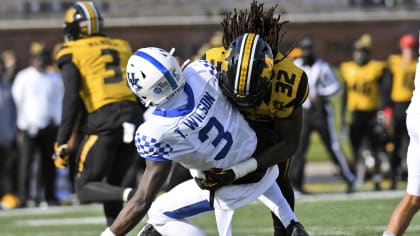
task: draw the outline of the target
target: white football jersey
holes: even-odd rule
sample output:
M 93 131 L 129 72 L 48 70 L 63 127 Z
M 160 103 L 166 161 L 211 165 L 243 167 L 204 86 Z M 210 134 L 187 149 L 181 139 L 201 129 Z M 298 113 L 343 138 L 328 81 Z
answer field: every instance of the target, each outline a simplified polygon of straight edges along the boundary
M 190 169 L 203 170 L 214 168 L 227 168 L 243 160 L 250 158 L 256 147 L 257 139 L 255 134 L 238 110 L 233 107 L 226 97 L 222 93 L 218 85 L 216 68 L 210 63 L 200 60 L 192 63 L 184 69 L 183 75 L 186 79 L 184 93 L 172 98 L 183 102 L 188 96 L 188 103 L 181 108 L 161 110 L 157 107 L 151 107 L 145 114 L 145 122 L 137 129 L 135 138 L 138 154 L 144 158 L 159 161 L 175 161 Z M 168 101 L 172 104 L 186 104 L 173 101 Z
M 330 97 L 336 94 L 340 91 L 341 87 L 340 83 L 336 77 L 331 67 L 328 63 L 321 59 L 317 58 L 312 66 L 304 65 L 301 57 L 293 61 L 297 66 L 303 69 L 307 75 L 308 79 L 309 89 L 309 97 L 321 96 L 324 97 Z M 310 99 L 306 99 L 303 105 L 304 108 L 310 108 L 311 104 Z

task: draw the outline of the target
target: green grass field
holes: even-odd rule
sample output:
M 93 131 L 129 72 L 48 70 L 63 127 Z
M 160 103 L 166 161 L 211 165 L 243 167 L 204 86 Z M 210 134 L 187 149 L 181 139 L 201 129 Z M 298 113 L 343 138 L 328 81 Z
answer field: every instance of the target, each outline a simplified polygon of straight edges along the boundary
M 296 212 L 301 221 L 312 236 L 346 235 L 362 236 L 381 235 L 392 211 L 403 193 L 401 190 L 396 192 L 366 192 L 350 195 L 329 193 L 303 197 L 297 200 Z M 83 236 L 98 235 L 105 227 L 100 205 L 93 205 L 66 207 L 58 207 L 46 209 L 24 209 L 0 212 L 0 236 L 7 236 Z M 271 220 L 269 212 L 260 203 L 254 203 L 237 210 L 234 217 L 233 228 L 234 235 L 252 235 L 259 236 L 272 235 Z M 195 223 L 201 226 L 209 236 L 217 235 L 213 214 L 192 219 Z M 405 235 L 420 235 L 420 216 L 416 216 Z M 136 235 L 138 227 L 128 235 Z

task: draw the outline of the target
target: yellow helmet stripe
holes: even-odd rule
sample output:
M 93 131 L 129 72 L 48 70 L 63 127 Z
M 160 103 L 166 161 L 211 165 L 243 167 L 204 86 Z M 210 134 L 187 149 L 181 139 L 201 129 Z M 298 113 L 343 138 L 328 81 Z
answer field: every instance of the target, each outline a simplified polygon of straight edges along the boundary
M 92 2 L 80 2 L 80 4 L 79 4 L 83 10 L 87 18 L 87 23 L 88 30 L 87 34 L 91 35 L 90 34 L 99 32 L 99 26 L 98 22 L 99 16 L 97 11 Z
M 255 53 L 255 49 L 258 41 L 259 35 L 257 35 L 252 33 L 248 33 L 243 36 L 242 42 L 241 49 L 238 60 L 238 70 L 236 71 L 235 84 L 235 90 L 234 92 L 240 96 L 247 96 L 249 91 L 252 72 L 252 59 Z

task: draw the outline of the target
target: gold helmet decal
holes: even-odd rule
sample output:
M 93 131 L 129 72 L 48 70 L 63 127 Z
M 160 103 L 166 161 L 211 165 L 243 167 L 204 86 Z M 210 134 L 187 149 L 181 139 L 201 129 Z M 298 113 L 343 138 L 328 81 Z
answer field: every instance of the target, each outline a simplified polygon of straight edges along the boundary
M 250 75 L 251 77 L 253 67 L 248 65 L 252 65 L 252 62 L 255 51 L 256 44 L 258 41 L 259 36 L 252 33 L 244 35 L 242 42 L 241 49 L 238 60 L 238 68 L 237 73 L 235 79 L 235 93 L 237 93 L 239 97 L 243 96 L 244 97 L 248 95 L 249 88 L 250 84 Z

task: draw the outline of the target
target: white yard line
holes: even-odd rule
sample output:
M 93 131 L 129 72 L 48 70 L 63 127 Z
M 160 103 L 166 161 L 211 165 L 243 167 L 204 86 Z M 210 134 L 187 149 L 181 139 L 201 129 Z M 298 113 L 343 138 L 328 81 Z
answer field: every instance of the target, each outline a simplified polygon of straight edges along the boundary
M 16 226 L 17 225 L 30 226 L 38 226 L 59 225 L 85 225 L 85 224 L 89 225 L 94 224 L 105 225 L 106 223 L 105 219 L 102 215 L 102 217 L 78 217 L 70 218 L 48 219 L 33 219 L 19 220 L 15 221 Z

